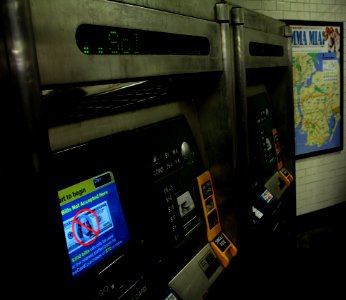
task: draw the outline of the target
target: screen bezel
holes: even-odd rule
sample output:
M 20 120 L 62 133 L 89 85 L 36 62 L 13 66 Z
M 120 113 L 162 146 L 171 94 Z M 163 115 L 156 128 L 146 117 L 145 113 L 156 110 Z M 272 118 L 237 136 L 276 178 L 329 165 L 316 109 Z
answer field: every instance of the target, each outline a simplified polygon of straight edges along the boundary
M 129 212 L 129 200 L 133 195 L 133 189 L 128 171 L 128 165 L 124 160 L 120 159 L 124 154 L 123 147 L 116 147 L 118 143 L 114 144 L 114 140 L 118 141 L 120 146 L 125 143 L 125 134 L 117 134 L 116 140 L 113 136 L 104 137 L 97 139 L 75 146 L 54 151 L 51 158 L 51 177 L 52 187 L 55 191 L 54 198 L 52 201 L 56 202 L 59 208 L 59 220 L 57 226 L 64 241 L 64 250 L 63 255 L 64 273 L 63 275 L 68 286 L 73 290 L 78 290 L 78 286 L 84 286 L 87 281 L 92 286 L 94 281 L 103 280 L 101 279 L 108 276 L 109 272 L 114 272 L 114 268 L 109 268 L 109 266 L 114 264 L 118 265 L 117 271 L 121 272 L 126 271 L 123 266 L 125 261 L 133 261 L 133 266 L 136 260 L 133 249 L 140 247 L 141 234 L 133 229 L 133 218 L 137 217 Z M 73 185 L 108 172 L 112 172 L 125 219 L 127 224 L 130 240 L 85 272 L 76 277 L 72 277 L 70 259 L 67 249 L 63 224 L 63 219 L 60 208 L 58 191 L 62 190 Z M 96 159 L 92 158 L 96 155 Z

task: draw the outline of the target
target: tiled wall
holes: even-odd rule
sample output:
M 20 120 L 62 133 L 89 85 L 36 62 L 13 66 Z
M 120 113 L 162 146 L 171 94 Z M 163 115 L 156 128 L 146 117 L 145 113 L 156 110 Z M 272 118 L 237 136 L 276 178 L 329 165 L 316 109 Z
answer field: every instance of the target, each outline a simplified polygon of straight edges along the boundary
M 339 152 L 321 155 L 309 158 L 300 159 L 296 161 L 297 208 L 297 215 L 300 215 L 311 212 L 337 204 L 346 200 L 346 150 L 343 151 Z M 231 3 L 237 4 L 241 6 L 264 14 L 271 17 L 282 20 L 287 19 L 340 22 L 344 22 L 344 49 L 346 44 L 346 0 L 236 0 Z M 346 73 L 345 60 L 346 54 L 344 50 L 344 79 L 343 86 L 344 91 L 343 100 L 344 148 L 346 149 L 346 133 L 345 135 L 346 123 L 346 82 L 345 77 Z

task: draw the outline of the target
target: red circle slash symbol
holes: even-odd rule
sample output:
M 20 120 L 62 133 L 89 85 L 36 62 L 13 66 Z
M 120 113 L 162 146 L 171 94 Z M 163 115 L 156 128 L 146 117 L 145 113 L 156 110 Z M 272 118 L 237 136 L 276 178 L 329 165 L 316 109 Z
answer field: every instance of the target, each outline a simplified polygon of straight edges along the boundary
M 77 243 L 83 246 L 88 246 L 95 242 L 100 232 L 100 223 L 98 217 L 95 212 L 87 208 L 85 208 L 78 211 L 74 217 L 72 224 L 72 233 Z M 96 222 L 97 228 L 93 228 L 95 227 L 95 222 Z M 93 223 L 92 218 L 95 219 Z M 89 212 L 87 214 L 83 212 Z

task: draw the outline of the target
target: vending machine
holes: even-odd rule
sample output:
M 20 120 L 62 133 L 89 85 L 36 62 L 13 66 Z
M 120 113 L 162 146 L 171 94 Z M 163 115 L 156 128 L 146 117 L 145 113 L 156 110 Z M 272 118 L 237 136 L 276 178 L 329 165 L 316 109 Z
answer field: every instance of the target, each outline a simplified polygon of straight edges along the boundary
M 274 256 L 281 251 L 292 251 L 295 247 L 294 221 L 296 213 L 295 188 L 295 177 L 294 122 L 292 86 L 291 55 L 291 30 L 283 21 L 277 20 L 245 8 L 223 3 L 220 7 L 220 14 L 229 17 L 234 39 L 234 45 L 236 92 L 237 122 L 238 130 L 237 143 L 242 166 L 239 170 L 240 186 L 239 194 L 244 193 L 244 201 L 240 204 L 243 218 L 239 223 L 244 230 L 244 245 L 256 262 L 256 255 L 267 254 L 264 258 Z M 260 242 L 262 247 L 255 247 Z
M 2 159 L 1 176 L 5 188 L 6 211 L 11 212 L 11 225 L 15 218 L 21 226 L 18 232 L 14 225 L 8 227 L 10 247 L 8 256 L 11 260 L 10 283 L 15 285 L 20 282 L 27 296 L 62 299 L 201 299 L 237 254 L 237 232 L 235 211 L 234 168 L 236 157 L 233 67 L 225 58 L 223 32 L 215 14 L 216 1 L 175 1 L 171 3 L 140 1 L 69 0 L 55 1 L 17 1 L 2 1 L 1 8 L 1 87 L 5 95 L 12 95 L 3 104 L 2 132 L 8 146 Z M 13 296 L 18 296 L 23 290 L 11 289 Z

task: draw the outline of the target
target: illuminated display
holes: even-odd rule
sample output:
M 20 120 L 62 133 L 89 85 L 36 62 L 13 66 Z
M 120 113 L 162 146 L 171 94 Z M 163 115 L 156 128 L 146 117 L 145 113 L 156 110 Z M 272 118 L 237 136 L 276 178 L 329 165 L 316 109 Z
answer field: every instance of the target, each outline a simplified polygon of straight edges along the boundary
M 208 55 L 210 51 L 210 46 L 208 38 L 199 36 L 194 36 L 161 32 L 156 32 L 143 30 L 86 24 L 81 24 L 76 31 L 76 42 L 78 47 L 83 54 L 90 55 L 149 55 L 153 54 L 160 55 Z
M 224 252 L 230 244 L 230 243 L 225 237 L 223 233 L 221 232 L 214 240 L 214 242 L 219 248 L 222 252 Z
M 66 242 L 72 270 L 72 275 L 76 277 L 83 273 L 98 263 L 121 247 L 129 241 L 130 237 L 125 219 L 122 210 L 116 186 L 111 172 L 107 172 L 68 187 L 58 192 L 65 235 Z
M 212 188 L 211 181 L 208 181 L 202 185 L 202 192 L 204 199 L 206 199 L 211 196 L 213 192 Z
M 171 148 L 173 149 L 166 149 L 165 151 L 157 152 L 152 155 L 152 173 L 154 177 L 154 178 L 163 176 L 173 171 L 182 167 L 183 165 L 183 161 L 181 151 L 180 151 L 178 146 L 176 147 Z

